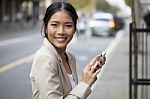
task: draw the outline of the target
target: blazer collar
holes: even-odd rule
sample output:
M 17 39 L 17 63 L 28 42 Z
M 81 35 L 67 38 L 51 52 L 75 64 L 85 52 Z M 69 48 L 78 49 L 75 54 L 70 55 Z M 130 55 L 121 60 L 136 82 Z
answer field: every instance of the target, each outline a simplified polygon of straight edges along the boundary
M 60 62 L 61 61 L 62 62 L 61 56 L 60 56 L 54 46 L 49 42 L 47 38 L 44 38 L 43 45 L 48 47 L 50 50 L 51 51 L 56 55 Z M 69 60 L 68 59 L 69 62 L 72 61 L 72 58 L 70 54 L 68 53 L 70 52 L 66 52 L 67 56 Z
M 44 46 L 48 47 L 49 50 L 54 53 L 62 65 L 63 65 L 63 63 L 61 57 L 58 53 L 54 46 L 49 42 L 47 38 L 44 38 L 43 45 Z M 73 65 L 76 65 L 73 63 L 73 59 L 70 53 L 68 52 L 66 52 L 68 59 L 69 64 L 73 75 L 75 79 L 75 76 L 76 74 L 75 75 L 75 70 L 73 69 Z M 70 82 L 64 67 L 61 67 L 65 75 L 65 77 L 67 80 L 67 82 Z M 77 85 L 77 79 L 76 78 L 75 81 Z M 69 89 L 71 86 L 71 83 L 69 83 L 69 87 L 70 85 Z M 71 90 L 72 89 L 70 89 L 70 90 Z
M 49 50 L 55 54 L 53 55 L 56 55 L 60 62 L 61 61 L 62 62 L 61 56 L 60 56 L 54 46 L 49 42 L 47 38 L 44 38 L 43 45 L 44 46 L 48 47 Z
M 62 59 L 61 59 L 61 56 L 58 54 L 57 50 L 55 48 L 48 40 L 47 38 L 44 38 L 44 41 L 43 41 L 43 46 L 45 46 L 48 47 L 49 50 L 53 52 L 61 63 L 62 63 Z M 68 58 L 68 61 L 73 75 L 75 75 L 75 71 L 74 72 L 73 65 L 76 65 L 74 63 L 75 60 L 72 57 L 72 55 L 69 52 L 66 52 Z M 65 70 L 65 69 L 62 69 Z M 64 68 L 64 67 L 63 68 Z M 76 82 L 77 82 L 77 81 Z

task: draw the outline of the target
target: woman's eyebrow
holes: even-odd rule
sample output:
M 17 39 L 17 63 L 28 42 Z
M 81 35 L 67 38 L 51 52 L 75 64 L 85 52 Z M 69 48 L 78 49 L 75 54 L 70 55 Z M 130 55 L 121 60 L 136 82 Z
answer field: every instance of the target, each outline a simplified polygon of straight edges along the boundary
M 50 23 L 59 23 L 61 22 L 55 21 L 50 21 Z M 65 24 L 73 24 L 73 22 L 65 22 Z
M 59 23 L 61 22 L 55 21 L 50 21 L 50 23 Z
M 73 22 L 65 22 L 65 24 L 73 24 Z

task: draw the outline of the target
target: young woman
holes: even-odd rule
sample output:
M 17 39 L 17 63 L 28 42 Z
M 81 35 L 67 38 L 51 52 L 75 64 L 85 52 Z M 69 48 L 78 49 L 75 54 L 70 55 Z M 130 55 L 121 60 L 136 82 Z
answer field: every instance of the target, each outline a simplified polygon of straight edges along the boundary
M 76 63 L 74 55 L 66 51 L 67 46 L 69 42 L 70 42 L 77 30 L 76 26 L 77 22 L 78 16 L 75 9 L 74 8 L 71 4 L 64 2 L 54 2 L 47 8 L 44 19 L 43 18 L 44 37 L 43 44 L 40 49 L 36 52 L 33 62 L 30 75 L 31 81 L 32 83 L 33 99 L 84 99 L 88 97 L 91 92 L 91 87 L 96 80 L 96 75 L 100 72 L 101 68 L 101 67 L 105 62 L 105 57 L 98 55 L 93 59 L 88 64 L 83 71 L 83 74 L 81 79 L 79 83 L 78 82 L 76 68 Z

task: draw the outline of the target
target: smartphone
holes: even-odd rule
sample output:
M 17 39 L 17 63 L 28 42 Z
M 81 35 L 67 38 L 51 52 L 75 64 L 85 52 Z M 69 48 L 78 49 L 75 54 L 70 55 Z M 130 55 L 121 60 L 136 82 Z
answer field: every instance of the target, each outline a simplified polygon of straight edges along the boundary
M 100 54 L 103 56 L 107 55 L 106 54 L 106 52 L 104 51 Z
M 103 66 L 99 66 L 103 64 L 96 63 L 93 67 L 95 68 L 94 72 L 98 70 L 98 69 L 102 67 Z M 106 53 L 104 50 L 101 54 L 101 56 L 105 57 Z M 98 62 L 97 60 L 96 62 Z M 100 63 L 101 63 L 101 62 L 100 61 Z

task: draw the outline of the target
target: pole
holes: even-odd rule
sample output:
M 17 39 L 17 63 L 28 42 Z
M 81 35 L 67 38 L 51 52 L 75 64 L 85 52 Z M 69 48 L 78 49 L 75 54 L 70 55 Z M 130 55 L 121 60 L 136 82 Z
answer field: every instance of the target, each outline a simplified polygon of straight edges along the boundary
M 137 75 L 138 67 L 138 63 L 137 65 L 138 56 L 137 58 L 138 52 L 138 47 L 137 40 L 137 36 L 136 32 L 130 32 L 133 33 L 133 42 L 134 40 L 133 45 L 133 49 L 134 55 L 133 53 L 134 58 L 133 56 L 134 59 L 133 62 L 134 60 L 133 64 L 134 62 L 133 67 L 133 71 L 134 69 L 133 76 L 133 81 L 136 82 L 137 82 L 138 73 Z M 136 18 L 137 12 L 136 14 L 137 10 L 136 12 L 137 8 L 136 10 L 135 8 L 136 3 L 135 0 L 132 0 L 132 4 L 131 8 L 132 12 L 132 27 L 131 28 L 135 29 L 136 27 Z M 137 92 L 138 88 L 137 90 L 137 85 L 138 84 L 134 83 L 133 88 L 134 89 L 133 92 L 133 99 L 137 99 Z

